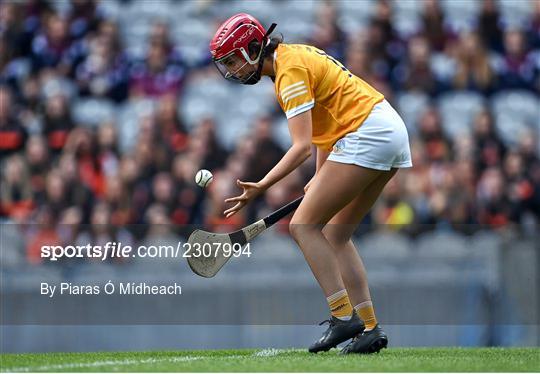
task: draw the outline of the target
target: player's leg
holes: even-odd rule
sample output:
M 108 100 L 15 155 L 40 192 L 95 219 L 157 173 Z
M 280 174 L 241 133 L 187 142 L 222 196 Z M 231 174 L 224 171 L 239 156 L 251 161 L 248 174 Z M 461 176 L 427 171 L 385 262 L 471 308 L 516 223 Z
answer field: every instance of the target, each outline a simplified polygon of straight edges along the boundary
M 364 329 L 349 301 L 341 275 L 338 261 L 334 250 L 322 232 L 324 225 L 338 212 L 345 207 L 359 195 L 369 185 L 385 172 L 349 164 L 327 161 L 323 166 L 307 192 L 302 202 L 291 220 L 290 228 L 291 234 L 300 247 L 314 275 L 324 292 L 331 310 L 330 326 L 321 339 L 310 348 L 311 352 L 327 350 L 352 337 Z
M 365 267 L 351 239 L 358 224 L 369 211 L 381 193 L 384 187 L 395 174 L 397 169 L 393 170 L 381 175 L 372 183 L 357 197 L 330 220 L 323 230 L 325 236 L 335 250 L 335 254 L 339 264 L 341 276 L 352 304 L 365 325 L 365 330 L 357 336 L 353 344 L 347 346 L 345 352 L 371 353 L 376 352 L 387 345 L 388 339 L 386 335 L 378 325 L 370 295 Z
M 323 229 L 323 233 L 335 251 L 335 254 L 338 260 L 341 275 L 351 301 L 355 306 L 370 300 L 370 296 L 365 269 L 361 259 L 351 239 L 352 236 L 358 225 L 370 210 L 380 195 L 385 186 L 396 173 L 397 168 L 382 174 L 374 181 L 351 202 L 334 216 Z
M 324 164 L 292 218 L 290 224 L 290 233 L 302 250 L 310 267 L 326 296 L 329 296 L 343 289 L 344 285 L 340 275 L 339 265 L 335 257 L 333 248 L 323 234 L 322 230 L 332 217 L 345 207 L 384 172 L 359 166 L 328 161 Z
M 344 235 L 347 243 L 357 224 L 373 204 L 383 187 L 396 172 L 391 169 L 412 166 L 407 132 L 405 125 L 395 110 L 384 100 L 375 106 L 368 117 L 357 130 L 344 136 L 335 143 L 333 152 L 329 155 L 307 192 L 303 201 L 292 220 L 291 233 L 300 246 L 314 274 L 324 291 L 330 303 L 334 296 L 344 293 L 339 302 L 351 309 L 345 285 L 344 278 L 350 286 L 354 301 L 369 300 L 369 295 L 364 268 L 359 256 L 353 253 L 354 248 L 345 243 L 346 250 L 338 258 L 332 245 L 322 231 L 321 226 L 325 225 L 344 208 L 346 212 L 339 215 L 344 223 L 341 231 L 334 235 Z M 355 216 L 346 217 L 347 207 L 356 199 L 363 202 L 366 197 L 369 201 L 359 207 L 354 204 L 351 210 L 362 208 Z M 324 343 L 326 333 L 319 341 L 320 345 Z M 347 267 L 342 270 L 340 264 L 346 262 Z M 326 229 L 327 234 L 331 237 L 336 237 L 330 232 Z M 327 254 L 330 247 L 333 255 Z M 353 312 L 352 319 L 357 315 Z M 336 265 L 339 271 L 336 275 Z

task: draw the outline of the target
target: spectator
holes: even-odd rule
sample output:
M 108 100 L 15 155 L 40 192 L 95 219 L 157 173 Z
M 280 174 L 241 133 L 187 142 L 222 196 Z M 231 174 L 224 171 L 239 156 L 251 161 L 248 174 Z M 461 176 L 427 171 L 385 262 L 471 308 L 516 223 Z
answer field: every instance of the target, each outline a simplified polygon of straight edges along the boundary
M 30 75 L 21 83 L 21 87 L 22 86 L 19 99 L 21 104 L 21 117 L 25 119 L 22 120 L 23 123 L 28 123 L 27 127 L 32 127 L 30 123 L 32 122 L 31 118 L 35 121 L 37 121 L 38 115 L 40 110 L 42 110 L 42 99 L 40 89 L 40 85 L 39 78 L 35 75 Z M 41 127 L 41 125 L 37 127 Z
M 531 18 L 530 25 L 528 28 L 529 32 L 529 38 L 531 47 L 536 49 L 540 48 L 540 1 L 536 0 L 534 3 L 534 7 L 533 14 Z
M 188 133 L 177 112 L 177 98 L 173 95 L 164 95 L 159 102 L 156 117 L 156 123 L 159 132 L 158 137 L 159 138 L 158 142 L 167 146 L 169 151 L 175 153 L 182 152 L 187 149 L 188 137 Z
M 40 193 L 44 191 L 46 178 L 51 161 L 47 144 L 44 138 L 39 135 L 33 135 L 28 140 L 26 147 L 25 153 L 30 179 L 30 185 L 33 193 Z
M 36 199 L 40 205 L 46 205 L 54 215 L 55 219 L 59 216 L 60 212 L 69 206 L 68 202 L 66 198 L 67 188 L 66 184 L 59 170 L 57 169 L 51 169 L 48 174 L 45 183 L 45 188 L 43 192 L 37 194 Z
M 0 82 L 9 84 L 15 90 L 18 82 L 25 69 L 25 60 L 23 56 L 26 52 L 27 45 L 23 26 L 21 18 L 21 9 L 20 5 L 13 2 L 2 2 L 0 5 Z
M 227 158 L 227 152 L 220 144 L 217 138 L 215 127 L 217 126 L 211 118 L 204 118 L 190 136 L 188 147 L 188 151 L 194 154 L 196 158 L 202 160 L 202 167 L 211 170 L 223 167 Z
M 499 227 L 510 223 L 511 208 L 505 193 L 505 183 L 502 171 L 498 168 L 489 168 L 481 174 L 478 184 L 477 195 L 478 213 L 479 223 L 490 226 Z
M 526 131 L 522 136 L 519 143 L 519 151 L 524 160 L 525 169 L 531 172 L 540 165 L 540 159 L 537 153 L 538 141 L 539 134 L 532 131 Z
M 430 49 L 440 52 L 443 52 L 446 48 L 448 44 L 453 38 L 452 34 L 445 25 L 444 13 L 441 8 L 438 0 L 426 0 L 422 3 L 424 4 L 422 18 L 422 32 L 429 43 Z
M 29 0 L 22 4 L 20 11 L 23 18 L 21 21 L 23 33 L 22 35 L 21 52 L 22 55 L 29 56 L 32 54 L 32 46 L 34 38 L 40 31 L 40 30 L 46 26 L 46 22 L 49 15 L 53 14 L 53 9 L 51 5 L 48 1 L 36 0 Z
M 400 189 L 401 178 L 393 178 L 387 185 L 382 194 L 383 198 L 374 211 L 373 214 L 375 218 L 375 223 L 383 225 L 390 225 L 391 228 L 398 228 L 404 225 L 410 224 L 414 222 L 414 212 L 411 206 L 406 202 L 400 199 Z
M 517 152 L 513 151 L 507 153 L 503 165 L 503 169 L 507 183 L 507 195 L 511 209 L 510 217 L 514 222 L 521 223 L 522 218 L 524 213 L 528 211 L 534 198 L 535 190 L 534 186 L 531 181 L 526 175 L 522 156 Z
M 111 208 L 111 223 L 116 226 L 122 226 L 136 222 L 134 219 L 135 217 L 131 203 L 131 196 L 123 182 L 117 175 L 107 177 L 105 195 L 104 199 Z
M 317 20 L 311 43 L 313 45 L 323 50 L 327 53 L 340 61 L 344 61 L 346 42 L 346 35 L 341 28 L 338 21 L 338 17 L 336 8 L 330 1 L 325 1 L 320 4 L 317 13 Z
M 496 0 L 483 0 L 480 14 L 478 20 L 478 34 L 481 36 L 483 44 L 493 51 L 502 52 L 503 50 L 502 46 L 503 32 L 501 27 L 502 21 Z
M 49 13 L 45 18 L 45 26 L 43 32 L 37 35 L 32 42 L 32 58 L 34 70 L 37 70 L 48 67 L 56 67 L 66 55 L 71 43 L 68 33 L 68 24 L 66 19 L 59 15 L 54 13 Z M 63 67 L 62 72 L 67 72 L 68 67 Z
M 399 60 L 405 53 L 406 49 L 393 26 L 392 17 L 393 12 L 389 1 L 385 0 L 381 0 L 376 3 L 374 16 L 370 20 L 367 31 L 367 37 L 368 43 L 372 56 L 375 71 L 377 75 L 384 76 L 388 79 L 392 70 L 399 61 Z
M 497 67 L 499 79 L 501 83 L 501 87 L 507 89 L 532 89 L 535 81 L 536 67 L 533 55 L 529 53 L 526 39 L 522 31 L 514 29 L 505 31 L 503 40 L 504 44 L 504 54 L 502 58 L 497 61 Z
M 132 69 L 129 88 L 131 97 L 159 97 L 166 94 L 178 95 L 185 77 L 185 70 L 181 66 L 170 64 L 167 47 L 163 42 L 152 42 L 149 47 L 145 61 L 135 64 Z
M 430 54 L 429 45 L 427 39 L 421 36 L 411 38 L 409 42 L 407 58 L 394 69 L 392 76 L 396 90 L 421 91 L 433 95 L 438 91 L 438 84 L 430 66 Z
M 133 157 L 126 155 L 120 160 L 118 177 L 120 178 L 123 184 L 128 190 L 128 191 L 132 192 L 134 187 L 140 179 L 140 171 L 137 163 Z
M 38 75 L 30 75 L 21 82 L 19 82 L 18 91 L 19 114 L 18 118 L 25 130 L 31 133 L 43 133 L 43 103 L 42 101 L 43 97 L 40 90 L 41 86 Z
M 370 54 L 365 42 L 356 41 L 349 43 L 347 50 L 346 61 L 346 65 L 350 72 L 368 82 L 371 82 L 375 80 L 375 78 L 371 68 L 371 63 Z
M 13 59 L 12 52 L 8 45 L 8 40 L 6 35 L 2 34 L 0 37 L 0 73 L 1 81 L 7 83 L 9 80 L 7 70 L 8 70 L 8 66 Z
M 153 179 L 152 184 L 152 199 L 153 203 L 157 203 L 163 205 L 167 210 L 167 215 L 169 218 L 174 206 L 174 200 L 176 193 L 172 178 L 170 174 L 165 172 L 161 172 L 156 175 Z
M 0 86 L 0 160 L 6 156 L 20 151 L 24 149 L 27 138 L 27 131 L 20 123 L 17 117 L 16 117 L 10 89 L 6 86 Z
M 33 194 L 31 187 L 29 173 L 23 158 L 17 155 L 13 155 L 7 160 L 4 172 L 1 179 L 0 190 L 0 217 L 10 216 L 27 217 L 34 207 Z
M 257 151 L 251 157 L 247 158 L 246 173 L 243 177 L 247 180 L 259 181 L 267 174 L 282 157 L 284 153 L 282 149 L 275 141 L 272 136 L 272 126 L 271 119 L 267 117 L 261 117 L 257 119 L 251 131 L 251 137 L 254 141 L 254 146 Z
M 531 183 L 534 191 L 529 204 L 528 207 L 532 213 L 536 216 L 537 221 L 540 221 L 540 158 L 538 157 L 537 146 L 538 142 L 537 141 L 538 136 L 531 132 L 532 133 L 526 133 L 522 138 L 519 145 L 519 152 L 523 160 L 524 169 L 527 177 Z
M 106 97 L 118 102 L 124 101 L 127 96 L 128 78 L 128 63 L 125 56 L 122 54 L 112 37 L 106 34 L 99 34 L 89 41 L 89 53 L 78 67 L 76 71 L 76 76 L 80 91 L 82 96 Z
M 42 18 L 45 12 L 51 12 L 49 2 L 33 0 L 25 2 L 27 4 L 5 1 L 0 4 L 0 32 L 5 38 L 7 50 L 11 52 L 11 58 L 16 58 L 29 55 L 31 49 L 31 40 L 40 23 L 40 18 Z
M 105 177 L 100 163 L 97 157 L 97 153 L 96 140 L 88 130 L 81 128 L 76 128 L 70 135 L 66 143 L 64 151 L 76 160 L 79 177 L 82 183 L 88 188 L 98 197 L 103 196 L 105 189 Z
M 473 131 L 475 142 L 475 155 L 474 157 L 478 171 L 481 172 L 488 168 L 500 165 L 504 156 L 506 149 L 505 145 L 498 136 L 495 131 L 492 114 L 488 111 L 483 109 L 476 117 L 473 124 Z
M 130 222 L 135 223 L 139 223 L 143 222 L 144 210 L 146 206 L 150 203 L 150 190 L 141 165 L 137 158 L 127 155 L 121 159 L 118 177 L 121 181 L 121 185 L 127 195 L 119 199 L 121 200 L 115 199 L 111 206 L 115 209 L 123 206 L 128 200 L 131 208 L 131 215 Z M 119 208 L 124 212 L 126 211 L 122 208 Z
M 147 156 L 144 152 L 146 157 L 140 159 L 145 163 L 147 169 L 149 167 L 150 174 L 153 175 L 160 171 L 168 170 L 170 167 L 170 161 L 168 149 L 165 147 L 153 147 L 157 144 L 159 137 L 159 130 L 156 125 L 156 120 L 155 116 L 148 116 L 142 120 L 139 130 L 137 147 L 143 149 L 145 153 L 147 147 L 150 152 Z
M 67 206 L 74 206 L 79 208 L 83 223 L 89 223 L 90 214 L 94 201 L 94 195 L 91 189 L 84 184 L 80 177 L 80 171 L 74 154 L 66 153 L 61 156 L 58 162 L 58 169 L 61 177 L 65 185 L 64 198 Z
M 101 169 L 106 177 L 115 176 L 118 174 L 119 154 L 117 139 L 117 133 L 114 124 L 110 123 L 104 123 L 99 127 L 97 135 L 97 158 Z
M 45 136 L 46 136 L 49 147 L 53 152 L 58 153 L 63 149 L 66 144 L 69 135 L 71 131 L 75 126 L 72 119 L 67 99 L 63 94 L 56 94 L 46 99 L 45 105 L 44 126 L 43 131 Z
M 169 26 L 167 23 L 158 21 L 158 22 L 153 23 L 150 31 L 149 42 L 150 45 L 154 44 L 159 44 L 164 46 L 167 57 L 169 64 L 183 66 L 184 64 L 181 53 L 171 38 Z
M 469 159 L 467 160 L 463 160 L 453 166 L 452 172 L 455 177 L 456 182 L 456 186 L 463 195 L 463 199 L 468 203 L 471 214 L 474 214 L 474 202 L 476 189 L 477 175 L 477 171 L 474 164 L 473 160 Z
M 461 90 L 473 90 L 488 95 L 492 93 L 496 85 L 495 80 L 496 76 L 491 66 L 490 59 L 487 51 L 483 45 L 477 33 L 473 32 L 466 32 L 461 34 L 454 51 L 455 55 L 456 69 L 453 81 L 453 88 Z
M 445 136 L 442 128 L 440 115 L 436 109 L 432 107 L 427 109 L 421 116 L 419 122 L 419 136 L 424 145 L 426 153 L 427 159 L 432 162 L 438 162 L 450 160 L 450 142 Z
M 172 167 L 172 175 L 174 179 L 174 184 L 178 192 L 176 196 L 175 209 L 172 215 L 172 222 L 178 225 L 184 225 L 190 223 L 196 223 L 202 219 L 198 217 L 204 197 L 203 191 L 194 184 L 193 178 L 200 166 L 198 162 L 192 155 L 186 154 L 179 154 L 174 159 Z M 185 234 L 189 234 L 187 231 Z
M 69 24 L 69 33 L 72 39 L 79 39 L 85 36 L 86 34 L 95 30 L 99 22 L 99 15 L 97 11 L 97 0 L 71 0 L 71 6 Z

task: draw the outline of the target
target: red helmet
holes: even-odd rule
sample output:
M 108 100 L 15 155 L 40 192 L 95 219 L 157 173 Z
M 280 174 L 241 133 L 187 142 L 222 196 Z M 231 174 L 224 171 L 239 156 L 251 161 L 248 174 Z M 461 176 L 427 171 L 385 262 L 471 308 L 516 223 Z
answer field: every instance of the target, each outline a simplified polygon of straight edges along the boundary
M 267 32 L 260 22 L 251 15 L 244 13 L 240 13 L 231 17 L 220 26 L 212 39 L 210 43 L 210 50 L 214 61 L 219 70 L 226 79 L 248 84 L 256 83 L 260 78 L 260 72 L 262 65 L 261 56 L 266 43 Z M 259 51 L 249 50 L 249 44 L 255 40 L 260 47 Z M 259 64 L 256 70 L 247 66 L 253 66 Z M 251 56 L 256 52 L 256 56 Z

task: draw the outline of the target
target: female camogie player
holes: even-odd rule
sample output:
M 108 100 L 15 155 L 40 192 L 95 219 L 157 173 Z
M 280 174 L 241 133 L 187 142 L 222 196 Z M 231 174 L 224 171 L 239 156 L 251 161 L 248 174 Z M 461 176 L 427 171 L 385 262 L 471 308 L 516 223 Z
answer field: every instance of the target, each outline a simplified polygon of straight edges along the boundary
M 224 201 L 236 204 L 223 213 L 229 218 L 255 197 L 286 176 L 311 156 L 311 143 L 317 146 L 316 173 L 305 188 L 306 195 L 290 221 L 290 233 L 301 249 L 314 275 L 327 298 L 331 313 L 329 327 L 318 341 L 309 348 L 310 352 L 326 351 L 349 339 L 353 338 L 341 353 L 374 353 L 387 346 L 388 340 L 385 333 L 377 323 L 368 286 L 365 268 L 351 239 L 354 230 L 373 205 L 384 187 L 398 169 L 412 166 L 407 130 L 401 118 L 381 94 L 361 79 L 353 75 L 339 62 L 324 52 L 312 46 L 282 43 L 281 38 L 269 37 L 276 25 L 272 24 L 268 31 L 251 15 L 241 13 L 231 17 L 220 26 L 210 44 L 210 50 L 216 66 L 226 79 L 244 84 L 255 84 L 264 76 L 269 76 L 275 84 L 276 97 L 288 120 L 292 146 L 270 172 L 258 182 L 236 182 L 244 193 Z

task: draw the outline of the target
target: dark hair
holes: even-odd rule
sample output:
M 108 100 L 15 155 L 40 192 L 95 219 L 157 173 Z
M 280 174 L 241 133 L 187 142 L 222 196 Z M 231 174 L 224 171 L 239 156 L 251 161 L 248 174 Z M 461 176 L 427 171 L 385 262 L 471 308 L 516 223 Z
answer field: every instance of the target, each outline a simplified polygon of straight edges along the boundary
M 263 59 L 271 55 L 283 41 L 283 35 L 280 34 L 279 36 L 273 36 L 269 38 L 270 40 L 263 52 Z M 261 46 L 259 42 L 255 40 L 251 41 L 248 46 L 248 51 L 251 57 L 258 54 Z
M 278 35 L 280 36 L 276 36 L 270 37 L 270 41 L 266 48 L 265 52 L 266 56 L 267 56 L 273 53 L 277 48 L 279 44 L 283 43 L 283 41 L 284 39 L 282 34 Z

